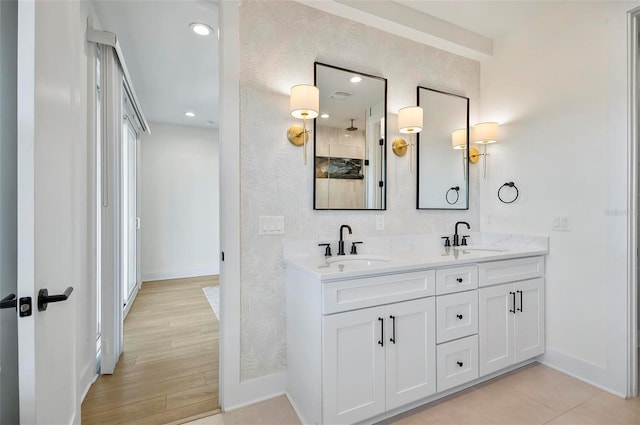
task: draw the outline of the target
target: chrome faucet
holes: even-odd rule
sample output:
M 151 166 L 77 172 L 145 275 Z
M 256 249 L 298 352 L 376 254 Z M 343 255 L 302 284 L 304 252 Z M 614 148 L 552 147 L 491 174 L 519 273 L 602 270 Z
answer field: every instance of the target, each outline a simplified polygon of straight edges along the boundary
M 455 233 L 453 237 L 453 242 L 452 246 L 456 247 L 460 246 L 458 230 L 458 225 L 462 224 L 466 225 L 468 230 L 470 230 L 470 226 L 467 222 L 461 221 L 455 223 Z M 466 245 L 466 239 L 465 241 L 466 236 L 464 237 L 463 238 L 463 245 Z
M 340 228 L 340 238 L 338 244 L 338 250 L 337 255 L 345 255 L 344 247 L 343 230 L 346 228 L 348 230 L 349 234 L 352 234 L 352 230 L 350 226 L 348 225 L 341 225 Z

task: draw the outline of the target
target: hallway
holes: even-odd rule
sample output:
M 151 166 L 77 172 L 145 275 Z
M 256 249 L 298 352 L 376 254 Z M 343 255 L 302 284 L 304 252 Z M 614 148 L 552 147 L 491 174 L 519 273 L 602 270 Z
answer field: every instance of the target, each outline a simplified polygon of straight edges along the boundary
M 144 282 L 124 323 L 124 351 L 113 375 L 102 375 L 92 386 L 82 405 L 82 424 L 110 423 L 145 424 L 165 424 L 213 414 L 219 409 L 218 398 L 219 321 L 213 312 L 202 289 L 219 283 L 218 275 L 192 278 Z

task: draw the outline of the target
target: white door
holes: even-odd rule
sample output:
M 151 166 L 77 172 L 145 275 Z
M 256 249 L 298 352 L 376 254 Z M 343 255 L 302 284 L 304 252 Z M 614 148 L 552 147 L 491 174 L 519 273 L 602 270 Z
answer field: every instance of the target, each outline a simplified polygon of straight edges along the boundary
M 523 361 L 541 354 L 544 352 L 545 345 L 544 328 L 544 279 L 541 278 L 515 283 L 516 299 L 516 309 L 514 333 L 515 351 L 515 362 Z
M 386 342 L 386 409 L 389 410 L 428 396 L 436 392 L 435 331 L 435 304 L 434 297 L 392 304 L 386 307 L 385 319 L 387 319 Z
M 385 349 L 388 339 L 384 333 L 385 312 L 383 307 L 377 307 L 331 315 L 323 317 L 323 422 L 327 424 L 351 424 L 379 414 L 385 411 Z
M 513 283 L 479 289 L 479 353 L 480 377 L 509 366 L 513 364 L 515 360 L 513 345 L 514 305 L 513 305 L 515 293 Z
M 125 315 L 129 310 L 138 288 L 137 271 L 137 255 L 138 251 L 137 234 L 137 142 L 138 136 L 134 126 L 130 122 L 130 118 L 123 119 L 122 156 L 122 219 L 123 229 L 122 240 L 123 247 L 122 254 L 122 276 L 121 280 L 123 284 L 122 292 L 125 309 Z
M 86 249 L 83 221 L 87 218 L 75 213 L 83 207 L 86 194 L 79 183 L 83 177 L 79 170 L 86 161 L 78 152 L 86 138 L 78 124 L 81 115 L 76 107 L 77 71 L 74 60 L 81 50 L 82 43 L 72 44 L 78 28 L 70 22 L 80 22 L 77 2 L 46 2 L 20 1 L 18 8 L 18 139 L 17 162 L 18 169 L 17 222 L 18 298 L 23 306 L 17 309 L 31 315 L 18 318 L 20 424 L 67 424 L 80 422 L 80 406 L 76 375 L 76 296 L 87 282 L 80 282 L 83 265 L 80 259 Z M 38 308 L 39 291 L 47 288 L 50 295 L 67 294 L 70 287 L 80 288 L 65 301 L 48 305 L 45 312 Z M 32 307 L 28 310 L 26 302 L 29 297 Z
M 17 182 L 16 169 L 16 133 L 17 129 L 16 108 L 17 21 L 18 7 L 17 0 L 12 1 L 0 1 L 0 73 L 0 301 L 0 374 L 0 424 L 15 424 L 19 423 L 18 398 L 18 356 L 17 315 L 14 305 L 17 292 L 16 229 L 16 186 Z

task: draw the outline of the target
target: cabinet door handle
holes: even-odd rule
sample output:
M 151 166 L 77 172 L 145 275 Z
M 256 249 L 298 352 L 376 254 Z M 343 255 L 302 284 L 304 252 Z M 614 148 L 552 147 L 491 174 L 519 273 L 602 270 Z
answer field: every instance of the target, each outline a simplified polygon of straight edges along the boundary
M 463 318 L 463 315 L 461 314 L 457 314 L 457 318 L 460 320 L 464 319 Z
M 457 360 L 457 364 L 459 367 L 463 367 L 464 364 L 462 363 L 464 362 L 458 361 Z
M 510 306 L 509 312 L 514 313 L 515 315 L 516 311 L 515 309 L 516 299 L 516 293 L 510 291 L 509 294 L 512 295 L 513 307 L 512 309 Z
M 517 290 L 519 291 L 515 291 L 520 294 L 520 307 L 516 309 L 519 310 L 517 311 L 523 312 L 523 291 Z
M 462 283 L 463 279 L 460 277 L 459 277 L 456 279 L 458 283 Z
M 381 316 L 377 319 L 380 321 L 381 325 L 381 339 L 377 343 L 383 347 L 384 347 L 384 320 Z
M 390 342 L 391 342 L 394 344 L 396 344 L 396 327 L 395 316 L 391 315 L 389 316 L 392 321 L 392 338 L 390 338 Z

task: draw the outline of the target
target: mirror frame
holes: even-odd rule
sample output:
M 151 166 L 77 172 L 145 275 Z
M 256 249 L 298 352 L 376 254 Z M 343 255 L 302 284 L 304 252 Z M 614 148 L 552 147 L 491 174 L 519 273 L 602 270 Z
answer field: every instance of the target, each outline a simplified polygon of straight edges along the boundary
M 317 208 L 316 203 L 316 185 L 315 168 L 317 137 L 317 121 L 319 118 L 314 119 L 313 128 L 313 153 L 312 166 L 313 188 L 313 209 L 320 211 L 385 211 L 387 208 L 387 194 L 388 178 L 387 174 L 388 154 L 387 150 L 388 118 L 387 106 L 388 98 L 388 82 L 386 78 L 365 73 L 316 61 L 314 63 L 314 84 L 317 88 L 317 79 L 318 65 L 349 73 L 357 74 L 364 77 L 373 78 L 384 82 L 384 132 L 382 145 L 384 154 L 382 175 L 383 179 L 383 202 L 384 204 L 382 208 Z
M 416 148 L 416 209 L 421 210 L 447 210 L 460 211 L 469 210 L 470 207 L 469 202 L 470 175 L 469 170 L 469 160 L 468 155 L 470 143 L 470 99 L 464 96 L 422 86 L 417 86 L 416 92 L 417 94 L 417 105 L 421 107 L 420 100 L 420 93 L 421 89 L 445 95 L 456 97 L 466 101 L 466 119 L 467 135 L 466 148 L 467 156 L 464 164 L 466 175 L 466 206 L 458 208 L 445 207 L 439 208 L 430 208 L 420 207 L 420 145 L 421 137 L 419 132 L 417 137 Z

